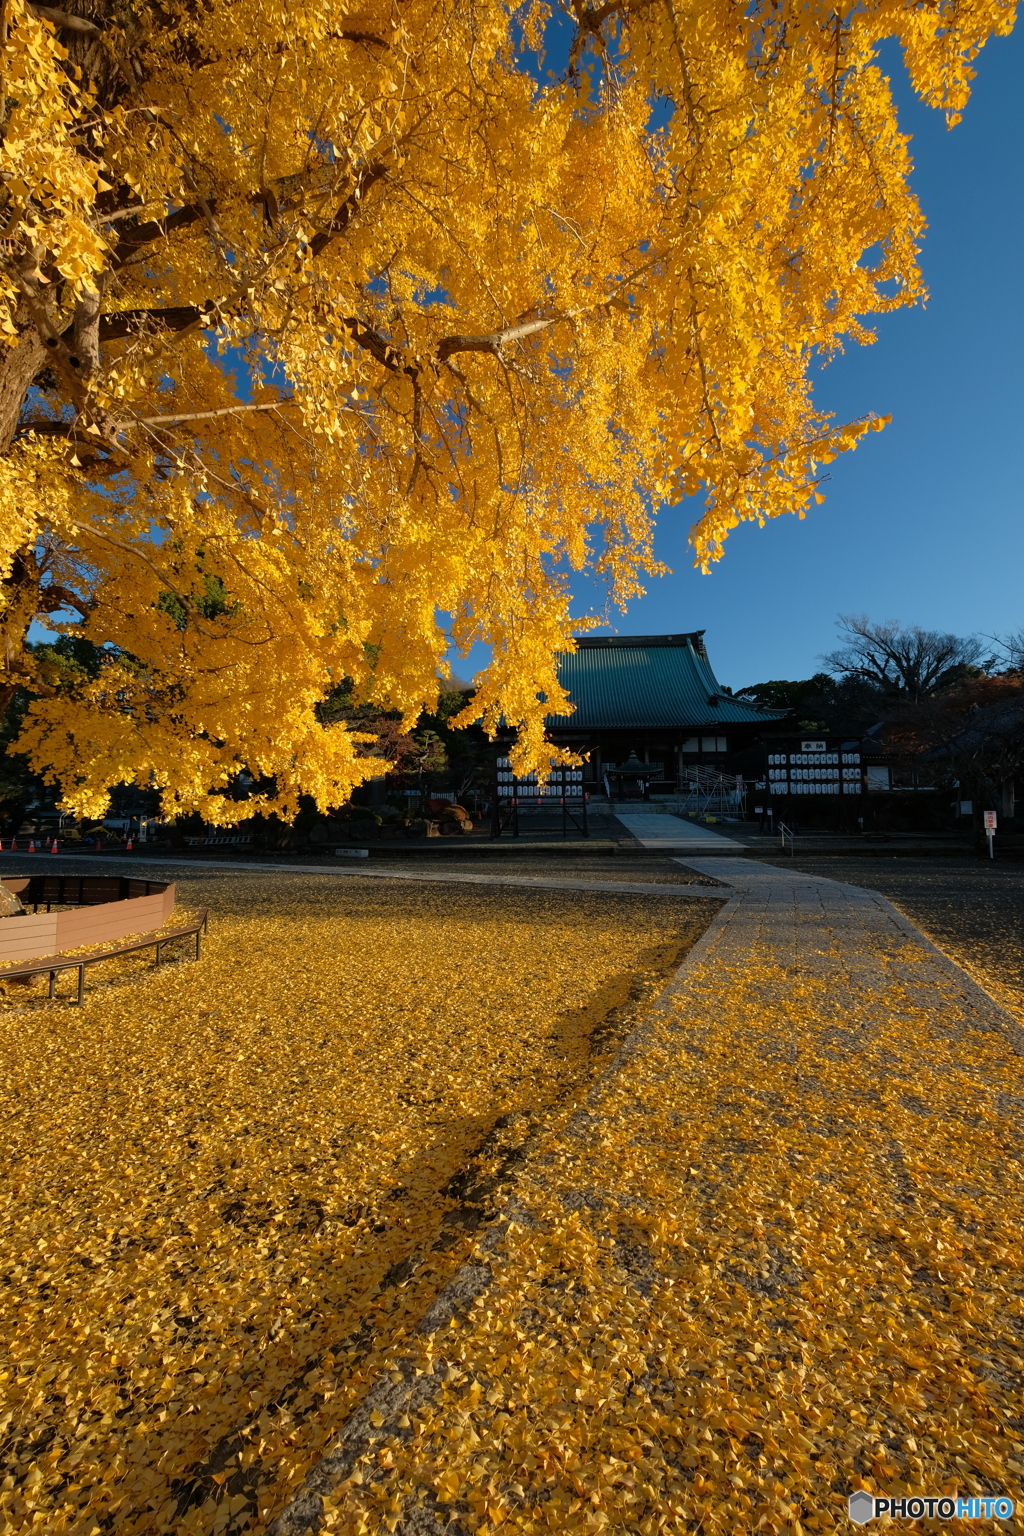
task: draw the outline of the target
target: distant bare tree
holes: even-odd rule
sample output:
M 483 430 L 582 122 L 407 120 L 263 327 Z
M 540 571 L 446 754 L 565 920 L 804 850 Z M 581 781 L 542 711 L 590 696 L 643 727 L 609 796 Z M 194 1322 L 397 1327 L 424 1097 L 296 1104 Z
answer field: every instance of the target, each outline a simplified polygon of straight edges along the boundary
M 994 635 L 990 637 L 998 649 L 999 659 L 1005 666 L 1008 671 L 1016 673 L 1024 673 L 1024 627 L 1006 635 Z
M 977 814 L 984 808 L 998 810 L 1004 818 L 1015 816 L 1015 785 L 1024 770 L 1024 690 L 1015 674 L 1001 677 L 976 677 L 944 694 L 904 708 L 888 723 L 887 738 L 890 744 L 919 751 L 921 764 L 946 769 L 961 789 L 961 798 L 974 800 Z
M 856 678 L 872 684 L 894 698 L 901 697 L 916 702 L 946 690 L 976 670 L 985 670 L 994 664 L 995 657 L 986 655 L 982 641 L 973 636 L 965 637 L 922 629 L 918 626 L 903 627 L 896 621 L 874 623 L 865 616 L 840 615 L 836 625 L 846 644 L 821 658 L 830 672 L 842 678 Z

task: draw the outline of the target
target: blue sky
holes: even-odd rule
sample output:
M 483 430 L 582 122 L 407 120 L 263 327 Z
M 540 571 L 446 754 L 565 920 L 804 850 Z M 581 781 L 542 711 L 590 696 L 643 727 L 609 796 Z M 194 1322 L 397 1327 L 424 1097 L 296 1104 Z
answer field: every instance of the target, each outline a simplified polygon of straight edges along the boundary
M 619 633 L 661 633 L 704 628 L 711 661 L 721 681 L 735 688 L 771 678 L 803 678 L 820 669 L 819 655 L 834 646 L 836 614 L 852 612 L 964 634 L 1002 632 L 1024 626 L 1024 387 L 1022 148 L 1019 117 L 1020 83 L 1024 76 L 1024 27 L 988 45 L 979 58 L 972 97 L 961 125 L 949 132 L 941 116 L 918 103 L 899 74 L 894 75 L 904 128 L 913 134 L 914 184 L 929 223 L 921 258 L 931 296 L 927 306 L 880 319 L 875 346 L 851 349 L 821 374 L 816 398 L 841 418 L 892 413 L 892 424 L 834 463 L 826 501 L 803 520 L 782 517 L 763 529 L 745 525 L 729 538 L 724 559 L 709 577 L 692 570 L 685 540 L 692 514 L 685 504 L 662 515 L 657 551 L 675 573 L 656 582 L 615 626 Z

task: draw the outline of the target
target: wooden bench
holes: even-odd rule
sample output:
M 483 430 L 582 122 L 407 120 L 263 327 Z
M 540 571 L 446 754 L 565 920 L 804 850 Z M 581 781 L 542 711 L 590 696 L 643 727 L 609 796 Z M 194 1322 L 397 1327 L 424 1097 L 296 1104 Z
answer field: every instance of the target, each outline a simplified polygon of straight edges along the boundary
M 49 974 L 49 998 L 55 997 L 56 973 L 77 968 L 78 978 L 76 1005 L 82 1005 L 84 995 L 84 975 L 86 966 L 154 947 L 156 952 L 155 965 L 161 964 L 163 948 L 167 945 L 193 936 L 195 940 L 195 960 L 199 960 L 201 953 L 201 940 L 207 929 L 208 909 L 200 910 L 191 923 L 165 932 L 154 934 L 128 944 L 112 946 L 93 954 L 75 957 L 53 955 L 11 965 L 0 969 L 0 980 L 22 980 L 35 975 Z

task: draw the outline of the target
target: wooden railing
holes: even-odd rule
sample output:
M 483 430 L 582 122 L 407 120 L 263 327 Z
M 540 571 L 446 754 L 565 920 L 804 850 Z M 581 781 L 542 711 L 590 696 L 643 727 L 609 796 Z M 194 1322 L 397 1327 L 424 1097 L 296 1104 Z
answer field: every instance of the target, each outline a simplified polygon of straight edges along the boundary
M 5 883 L 32 911 L 0 918 L 0 967 L 9 967 L 16 962 L 36 960 L 93 945 L 111 944 L 132 935 L 158 930 L 171 920 L 175 905 L 175 887 L 172 882 L 141 880 L 128 877 L 83 875 L 48 875 L 6 876 Z
M 0 969 L 0 981 L 26 981 L 34 975 L 49 974 L 49 998 L 56 997 L 56 975 L 67 970 L 78 970 L 76 1005 L 83 1003 L 86 967 L 103 961 L 141 951 L 151 947 L 155 949 L 155 965 L 161 964 L 165 946 L 195 937 L 195 960 L 199 960 L 201 953 L 201 940 L 207 929 L 208 909 L 202 909 L 189 923 L 175 929 L 155 933 L 128 944 L 110 947 L 100 952 L 83 956 L 66 956 L 52 955 L 27 964 L 23 962 Z

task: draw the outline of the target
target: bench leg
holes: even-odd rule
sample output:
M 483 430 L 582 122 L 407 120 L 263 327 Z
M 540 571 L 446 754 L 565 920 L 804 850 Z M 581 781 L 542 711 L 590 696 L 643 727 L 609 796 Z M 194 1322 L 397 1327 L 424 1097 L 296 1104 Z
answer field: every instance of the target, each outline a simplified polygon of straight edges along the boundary
M 49 998 L 53 998 L 55 995 L 55 972 L 51 971 L 49 974 Z
M 197 928 L 195 935 L 195 958 L 197 962 L 200 959 L 201 951 L 201 930 Z
M 163 945 L 164 944 L 158 942 L 155 947 L 155 963 L 158 967 L 161 962 Z
M 82 963 L 78 968 L 78 976 L 77 1003 L 80 1007 L 83 1003 L 84 989 L 84 975 L 85 967 Z

